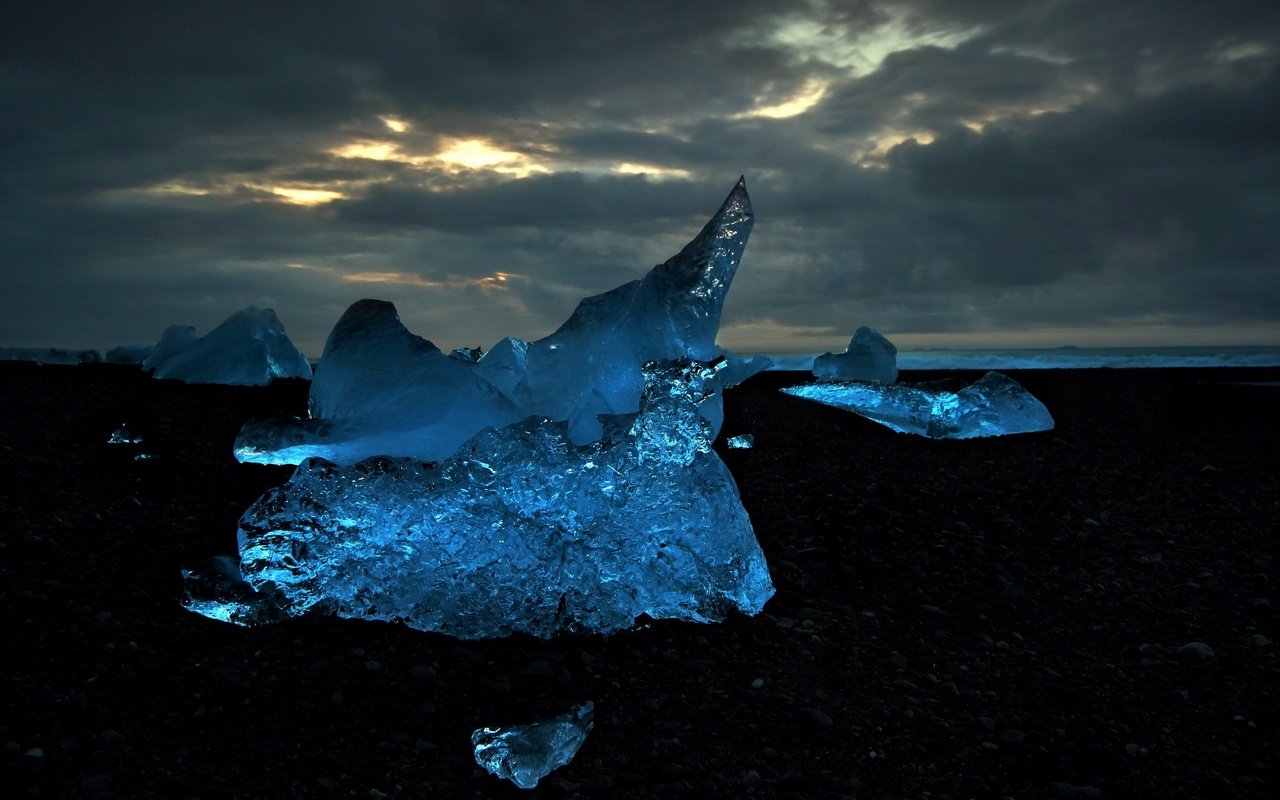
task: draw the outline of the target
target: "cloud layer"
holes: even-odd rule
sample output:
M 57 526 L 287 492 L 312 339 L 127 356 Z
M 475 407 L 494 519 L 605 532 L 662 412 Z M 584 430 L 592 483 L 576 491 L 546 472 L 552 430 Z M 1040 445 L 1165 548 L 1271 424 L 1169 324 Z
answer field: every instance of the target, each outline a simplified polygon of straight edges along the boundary
M 491 344 L 503 335 L 542 336 L 567 316 L 577 299 L 638 276 L 689 240 L 742 172 L 758 210 L 755 233 L 725 310 L 722 343 L 751 350 L 821 350 L 841 345 L 857 325 L 874 324 L 903 345 L 1280 342 L 1280 7 L 1266 3 L 1038 2 L 650 2 L 644 4 L 383 2 L 309 3 L 23 3 L 0 29 L 0 254 L 0 344 L 94 346 L 154 340 L 168 323 L 196 324 L 202 331 L 249 303 L 274 307 L 303 349 L 315 354 L 344 307 L 363 296 L 394 300 L 410 328 L 445 346 Z

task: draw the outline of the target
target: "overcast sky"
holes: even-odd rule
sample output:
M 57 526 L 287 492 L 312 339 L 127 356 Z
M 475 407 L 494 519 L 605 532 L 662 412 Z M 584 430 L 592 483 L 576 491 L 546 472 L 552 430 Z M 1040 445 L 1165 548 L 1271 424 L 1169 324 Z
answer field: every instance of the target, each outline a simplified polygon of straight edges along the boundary
M 506 334 L 535 338 L 554 330 L 581 298 L 638 277 L 690 240 L 743 173 L 756 210 L 756 226 L 725 308 L 720 343 L 746 352 L 840 350 L 858 325 L 875 325 L 902 347 L 1280 343 L 1280 2 L 922 0 L 890 3 L 783 0 L 600 2 L 504 2 L 428 0 L 253 2 L 8 0 L 0 23 L 0 345 L 103 347 L 156 340 L 168 323 L 195 324 L 201 334 L 247 304 L 276 308 L 293 340 L 313 356 L 345 307 L 363 296 L 395 301 L 408 328 L 444 347 L 490 345 Z

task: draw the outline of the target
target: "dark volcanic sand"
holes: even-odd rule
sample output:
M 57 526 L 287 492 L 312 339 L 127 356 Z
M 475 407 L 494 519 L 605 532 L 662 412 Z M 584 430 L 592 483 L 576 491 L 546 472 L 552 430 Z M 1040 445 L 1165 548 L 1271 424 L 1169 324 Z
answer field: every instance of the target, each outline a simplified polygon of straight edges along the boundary
M 936 442 L 895 434 L 855 416 L 777 393 L 799 374 L 766 374 L 729 393 L 725 434 L 754 433 L 755 450 L 721 452 L 737 479 L 779 591 L 762 615 L 715 625 L 663 622 L 617 636 L 463 642 L 382 624 L 313 618 L 248 631 L 182 611 L 179 566 L 234 549 L 236 518 L 261 491 L 284 480 L 289 471 L 236 465 L 229 454 L 238 425 L 249 416 L 302 408 L 305 384 L 252 389 L 152 382 L 127 367 L 2 364 L 0 582 L 5 634 L 0 660 L 0 796 L 162 798 L 407 797 L 532 796 L 477 770 L 468 739 L 476 726 L 528 721 L 594 699 L 597 727 L 573 763 L 544 780 L 536 796 L 649 797 L 1148 797 L 1277 796 L 1277 634 L 1273 606 L 1280 471 L 1280 386 L 1229 385 L 1229 381 L 1277 379 L 1276 370 L 1014 372 L 1056 415 L 1057 431 L 995 440 Z M 139 463 L 104 442 L 116 423 L 133 423 L 158 459 Z M 1214 655 L 1178 652 L 1191 641 L 1207 643 Z

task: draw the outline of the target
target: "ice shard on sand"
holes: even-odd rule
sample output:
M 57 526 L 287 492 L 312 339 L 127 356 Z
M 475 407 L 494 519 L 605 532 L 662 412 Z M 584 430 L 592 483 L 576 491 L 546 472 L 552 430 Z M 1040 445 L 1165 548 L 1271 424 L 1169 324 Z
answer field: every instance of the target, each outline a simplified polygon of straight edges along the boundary
M 587 701 L 566 713 L 544 721 L 501 728 L 481 728 L 473 732 L 471 739 L 476 763 L 493 775 L 510 781 L 523 790 L 535 788 L 539 780 L 554 770 L 567 764 L 572 760 L 593 728 L 593 703 Z
M 953 389 L 948 382 L 888 385 L 859 382 L 823 381 L 780 389 L 784 393 L 856 413 L 899 432 L 939 439 L 964 439 L 1051 430 L 1054 426 L 1052 416 L 1041 402 L 1014 380 L 999 372 L 988 372 L 979 380 L 963 388 Z
M 239 528 L 240 577 L 218 580 L 236 590 L 224 605 L 205 567 L 187 571 L 190 609 L 209 616 L 248 625 L 280 615 L 298 615 L 316 607 L 345 617 L 394 621 L 463 638 L 489 638 L 523 632 L 544 638 L 560 631 L 613 632 L 630 626 L 640 615 L 708 622 L 723 619 L 731 609 L 756 614 L 773 592 L 767 567 L 731 474 L 711 448 L 712 430 L 698 408 L 717 389 L 715 369 L 702 363 L 684 360 L 649 365 L 639 413 L 603 417 L 602 438 L 585 446 L 572 444 L 568 423 L 536 417 L 482 432 L 437 466 L 417 459 L 372 458 L 348 467 L 317 459 L 304 461 L 287 484 L 264 495 L 242 517 Z

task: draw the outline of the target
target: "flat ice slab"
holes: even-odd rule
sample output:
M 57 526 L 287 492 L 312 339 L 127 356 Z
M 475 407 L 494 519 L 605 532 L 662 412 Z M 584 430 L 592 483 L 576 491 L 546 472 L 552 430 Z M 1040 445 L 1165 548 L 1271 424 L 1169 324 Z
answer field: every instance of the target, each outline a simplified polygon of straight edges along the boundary
M 499 637 L 518 632 L 547 637 L 561 631 L 614 632 L 631 626 L 639 615 L 706 622 L 722 620 L 731 609 L 757 614 L 773 592 L 765 560 L 730 472 L 711 448 L 711 426 L 699 413 L 699 405 L 715 392 L 715 369 L 688 360 L 651 364 L 639 413 L 604 417 L 604 435 L 593 444 L 573 445 L 567 423 L 535 417 L 480 433 L 438 466 L 415 459 L 374 458 L 346 467 L 313 458 L 302 463 L 289 482 L 259 499 L 240 520 L 240 576 L 210 575 L 203 569 L 188 571 L 188 609 L 242 625 L 265 621 L 318 608 L 352 618 L 386 620 L 469 639 Z
M 0 361 L 22 361 L 53 365 L 75 365 L 85 363 L 99 363 L 103 360 L 101 355 L 95 350 L 72 350 L 60 348 L 40 348 L 6 347 L 0 349 Z
M 825 381 L 780 389 L 783 393 L 853 412 L 900 432 L 940 439 L 964 439 L 1051 430 L 1054 426 L 1052 416 L 1041 402 L 1014 380 L 998 372 L 989 372 L 975 383 L 953 391 L 942 382 L 936 383 L 887 385 L 861 382 Z

